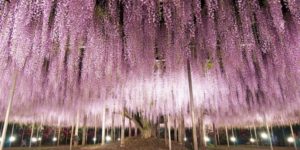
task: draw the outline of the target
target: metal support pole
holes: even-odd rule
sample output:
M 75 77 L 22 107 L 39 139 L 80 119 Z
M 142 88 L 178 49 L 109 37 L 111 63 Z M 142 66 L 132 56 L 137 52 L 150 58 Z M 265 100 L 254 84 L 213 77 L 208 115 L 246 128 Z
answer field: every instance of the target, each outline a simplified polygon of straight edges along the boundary
M 168 115 L 168 132 L 169 146 L 169 150 L 172 150 L 171 135 L 171 127 L 170 123 L 171 119 L 170 121 L 170 115 Z
M 135 129 L 134 136 L 137 137 L 138 135 L 138 128 L 136 126 Z
M 77 146 L 79 141 L 79 133 L 78 135 L 79 127 L 79 109 L 77 110 L 76 121 L 75 133 L 74 146 Z
M 10 137 L 13 137 L 14 132 L 14 128 L 15 124 L 13 123 Z M 12 141 L 9 141 L 9 147 L 11 147 L 11 145 Z
M 74 125 L 72 123 L 71 132 L 70 143 L 69 150 L 72 150 L 73 141 L 74 131 Z
M 129 119 L 129 137 L 131 137 L 132 131 L 132 126 L 131 119 Z
M 177 129 L 178 129 L 177 125 L 178 127 L 177 123 L 176 118 L 175 116 L 174 123 L 174 139 L 175 143 L 178 139 L 177 136 L 178 138 L 177 134 Z
M 34 129 L 34 124 L 33 122 L 32 126 L 30 140 L 29 146 L 31 149 L 32 143 L 32 141 Z
M 205 141 L 206 133 L 206 128 L 204 122 L 203 124 L 203 128 L 202 129 L 203 135 L 199 135 L 202 136 L 204 143 L 204 148 L 205 150 L 207 146 L 207 142 Z
M 230 146 L 228 134 L 228 129 L 226 125 L 225 129 L 226 135 L 227 145 L 228 149 Z
M 113 110 L 112 115 L 112 128 L 111 133 L 112 141 L 115 141 L 115 126 L 114 124 L 115 120 L 114 122 L 115 118 L 115 113 Z
M 257 134 L 256 126 L 254 126 L 254 129 L 255 139 L 257 147 L 259 146 L 259 142 Z
M 164 136 L 165 146 L 168 146 L 168 135 L 167 137 L 168 134 L 168 130 L 167 132 L 168 128 L 167 130 L 168 123 L 167 116 L 164 116 Z
M 87 120 L 87 115 L 84 115 L 83 125 L 82 132 L 82 146 L 85 146 L 86 144 L 86 137 L 87 133 L 86 135 L 87 126 L 86 128 Z
M 93 139 L 95 145 L 97 141 L 97 123 L 96 114 L 95 116 L 95 121 L 94 132 L 94 136 Z
M 102 136 L 101 145 L 104 145 L 105 143 L 105 129 L 106 131 L 105 126 L 105 121 L 106 117 L 105 119 L 106 115 L 106 109 L 104 106 L 102 114 Z
M 266 122 L 267 131 L 269 138 L 270 149 L 273 150 L 272 137 L 270 131 L 269 126 Z
M 183 143 L 183 137 L 184 139 L 183 134 L 183 116 L 181 113 L 179 117 L 179 121 L 178 124 L 179 122 L 178 127 L 178 141 L 181 146 Z
M 192 122 L 192 128 L 193 142 L 193 146 L 194 150 L 198 150 L 197 133 L 196 129 L 195 114 L 194 109 L 193 92 L 192 83 L 191 68 L 189 59 L 187 59 L 187 64 L 188 80 L 189 87 L 190 103 L 190 110 Z
M 291 135 L 294 139 L 293 146 L 294 144 L 294 149 L 297 150 L 297 141 L 295 136 L 294 133 L 292 124 L 290 124 Z
M 8 124 L 10 112 L 13 100 L 13 99 L 15 92 L 16 87 L 17 75 L 17 71 L 15 71 L 13 79 L 12 86 L 10 90 L 10 96 L 9 94 L 8 104 L 5 116 L 3 128 L 1 139 L 0 146 L 0 150 L 3 150 L 4 145 L 6 137 L 6 135 Z
M 219 132 L 219 128 L 217 128 L 217 133 L 218 145 L 220 144 L 220 137 Z
M 234 132 L 234 128 L 232 126 L 232 137 L 236 138 Z M 236 144 L 236 141 L 232 141 L 235 147 Z
M 216 148 L 218 144 L 217 139 L 217 133 L 215 123 L 213 123 L 213 127 L 214 139 L 214 145 Z
M 59 125 L 58 129 L 57 142 L 57 146 L 61 145 L 60 144 L 60 137 L 61 131 L 61 127 Z
M 125 138 L 124 140 L 125 136 L 125 113 L 124 115 L 125 111 L 125 108 L 124 108 L 122 113 L 122 117 L 121 132 L 121 143 L 120 147 L 125 147 Z

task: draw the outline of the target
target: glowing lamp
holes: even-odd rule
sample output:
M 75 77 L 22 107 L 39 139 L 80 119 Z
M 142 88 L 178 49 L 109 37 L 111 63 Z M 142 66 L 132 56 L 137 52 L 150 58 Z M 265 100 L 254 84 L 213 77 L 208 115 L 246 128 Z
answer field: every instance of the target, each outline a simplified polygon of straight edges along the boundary
M 186 142 L 188 140 L 187 137 L 184 137 L 184 141 Z
M 120 138 L 118 138 L 117 141 L 120 141 Z
M 110 142 L 111 141 L 111 137 L 110 136 L 106 136 L 105 138 L 107 142 Z
M 55 138 L 54 136 L 52 139 L 53 142 L 56 142 L 57 140 L 56 136 Z
M 14 142 L 16 139 L 16 137 L 12 136 L 10 137 L 9 138 L 9 142 Z
M 206 142 L 210 142 L 210 138 L 206 136 L 204 138 L 205 143 Z
M 39 136 L 37 140 L 40 141 L 43 139 L 40 137 Z
M 230 136 L 230 141 L 232 142 L 236 142 L 237 138 L 236 140 L 236 137 L 232 136 L 231 138 Z
M 93 139 L 94 143 L 97 139 L 95 136 Z
M 37 142 L 39 140 L 35 137 L 32 137 L 31 140 L 33 143 Z
M 268 134 L 264 132 L 263 131 L 260 135 L 262 139 L 268 139 Z
M 287 139 L 288 143 L 294 143 L 295 141 L 294 137 L 288 137 Z
M 250 138 L 250 142 L 253 143 L 256 141 L 254 138 Z

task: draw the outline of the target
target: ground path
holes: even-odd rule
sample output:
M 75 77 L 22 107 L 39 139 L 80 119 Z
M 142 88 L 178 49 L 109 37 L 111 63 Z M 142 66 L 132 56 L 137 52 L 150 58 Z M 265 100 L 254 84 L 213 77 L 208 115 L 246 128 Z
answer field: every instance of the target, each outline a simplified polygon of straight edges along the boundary
M 126 146 L 123 148 L 120 147 L 120 142 L 110 143 L 103 146 L 99 145 L 93 145 L 82 147 L 73 147 L 72 150 L 168 150 L 168 148 L 165 144 L 163 139 L 160 140 L 152 138 L 147 140 L 138 138 L 128 138 L 125 140 Z M 248 146 L 242 145 L 244 146 L 232 146 L 228 149 L 227 148 L 227 146 L 219 146 L 216 148 L 211 147 L 206 150 L 269 150 L 270 150 L 270 148 L 261 146 L 260 147 L 254 146 Z M 58 147 L 42 147 L 22 148 L 6 148 L 3 150 L 69 150 L 69 146 L 60 146 Z M 188 150 L 188 148 L 186 148 L 174 142 L 173 144 L 172 142 L 172 150 Z M 294 148 L 292 147 L 274 147 L 274 150 L 294 150 Z

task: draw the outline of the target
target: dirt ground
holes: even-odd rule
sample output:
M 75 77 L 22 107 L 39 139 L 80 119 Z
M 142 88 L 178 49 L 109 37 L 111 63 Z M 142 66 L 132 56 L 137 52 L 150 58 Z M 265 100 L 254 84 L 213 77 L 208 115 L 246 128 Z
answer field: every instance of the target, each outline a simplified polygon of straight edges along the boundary
M 105 146 L 90 147 L 80 148 L 83 150 L 168 150 L 168 147 L 165 145 L 164 140 L 152 139 L 145 139 L 135 138 L 125 139 L 125 147 L 123 148 L 120 147 L 120 143 L 119 142 L 105 145 Z M 187 149 L 177 143 L 173 142 L 172 145 L 172 149 L 175 150 L 187 150 Z
M 103 146 L 99 145 L 93 145 L 82 147 L 73 147 L 72 150 L 168 150 L 168 147 L 165 145 L 164 140 L 160 140 L 152 138 L 153 139 L 147 139 L 147 140 L 139 138 L 127 138 L 129 139 L 125 139 L 125 147 L 123 148 L 120 147 L 120 142 L 110 143 Z M 57 147 L 42 147 L 22 148 L 7 148 L 3 150 L 69 150 L 69 146 L 61 146 Z M 184 147 L 180 145 L 177 143 L 173 142 L 172 145 L 172 150 L 189 150 Z
M 79 147 L 73 147 L 72 150 L 168 150 L 168 147 L 165 145 L 164 140 L 152 139 L 146 139 L 148 140 L 137 138 L 129 138 L 125 140 L 125 147 L 123 148 L 120 147 L 120 142 L 110 143 L 103 146 L 99 145 L 91 145 L 83 147 L 77 146 Z M 270 150 L 270 148 L 269 147 L 265 147 L 259 146 L 261 147 L 253 146 L 246 146 L 242 145 L 244 146 L 232 146 L 228 148 L 225 146 L 221 146 L 215 147 L 217 148 L 211 147 L 207 148 L 207 150 Z M 58 147 L 42 147 L 22 148 L 6 148 L 3 150 L 69 150 L 69 146 L 60 146 Z M 177 143 L 173 142 L 172 145 L 172 150 L 190 150 L 187 148 L 182 146 Z M 294 148 L 292 147 L 274 147 L 274 150 L 294 150 Z
M 260 147 L 254 146 L 247 146 L 243 145 L 241 146 L 232 146 L 228 148 L 226 147 L 228 146 L 219 146 L 216 148 L 210 147 L 212 148 L 208 148 L 208 150 L 270 150 L 270 147 L 258 146 Z M 292 147 L 274 147 L 273 150 L 294 150 L 294 148 Z

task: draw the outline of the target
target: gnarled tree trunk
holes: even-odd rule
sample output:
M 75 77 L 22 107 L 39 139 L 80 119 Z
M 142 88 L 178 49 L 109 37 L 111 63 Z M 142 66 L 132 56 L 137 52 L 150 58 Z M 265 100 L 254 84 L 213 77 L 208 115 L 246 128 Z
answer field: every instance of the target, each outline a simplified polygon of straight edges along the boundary
M 126 117 L 131 120 L 140 131 L 141 133 L 141 137 L 145 139 L 153 137 L 156 137 L 156 129 L 158 125 L 157 123 L 154 123 L 147 119 L 143 118 L 140 114 L 141 113 L 131 114 L 126 110 L 125 111 L 125 117 Z

